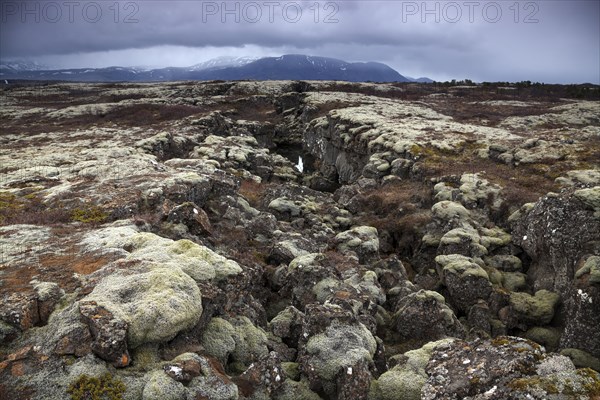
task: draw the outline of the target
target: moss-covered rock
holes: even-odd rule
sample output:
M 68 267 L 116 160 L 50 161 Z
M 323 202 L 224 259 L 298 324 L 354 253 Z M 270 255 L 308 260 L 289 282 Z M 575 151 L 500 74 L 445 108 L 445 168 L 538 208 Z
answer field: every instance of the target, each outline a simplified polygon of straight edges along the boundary
M 569 357 L 573 362 L 576 367 L 581 368 L 590 368 L 600 372 L 600 359 L 599 359 L 584 351 L 579 349 L 569 348 L 560 350 L 560 354 Z
M 574 196 L 581 201 L 588 207 L 594 210 L 594 215 L 596 218 L 600 218 L 600 186 L 596 186 L 592 188 L 582 189 L 574 192 Z
M 278 212 L 282 214 L 288 214 L 292 217 L 297 217 L 301 215 L 301 209 L 300 205 L 293 201 L 286 198 L 277 198 L 269 203 L 268 208 Z
M 281 363 L 282 369 L 283 371 L 287 378 L 288 378 L 295 381 L 299 381 L 300 379 L 300 373 L 299 364 L 295 362 L 283 362 Z
M 421 390 L 426 381 L 427 377 L 425 370 L 434 349 L 439 345 L 451 343 L 454 339 L 443 339 L 438 341 L 428 343 L 420 348 L 406 352 L 400 363 L 381 375 L 377 380 L 372 382 L 371 388 L 369 394 L 369 400 L 397 400 L 395 399 L 417 400 L 421 399 Z
M 489 266 L 497 269 L 502 271 L 511 272 L 517 272 L 521 271 L 522 267 L 522 261 L 517 257 L 513 255 L 495 255 L 493 256 L 484 258 L 484 262 Z
M 206 247 L 184 239 L 176 241 L 160 237 L 151 233 L 140 233 L 131 237 L 125 247 L 131 252 L 128 259 L 143 260 L 159 264 L 165 267 L 177 267 L 197 281 L 215 280 L 219 281 L 238 274 L 242 271 L 241 267 L 234 261 L 226 258 L 214 252 Z
M 316 393 L 309 389 L 309 385 L 304 381 L 297 382 L 288 378 L 281 386 L 273 396 L 273 400 L 321 400 L 322 398 Z
M 377 256 L 379 251 L 379 241 L 377 229 L 370 226 L 359 226 L 340 233 L 335 236 L 338 251 L 344 253 L 350 251 L 354 251 L 362 262 L 366 262 Z
M 394 400 L 398 399 L 407 400 L 421 400 L 421 390 L 426 381 L 426 377 L 422 374 L 416 372 L 410 369 L 406 369 L 395 367 L 380 376 L 380 378 L 372 383 L 369 395 L 369 400 Z
M 228 321 L 218 317 L 216 317 L 211 319 L 203 331 L 200 342 L 207 353 L 220 361 L 223 365 L 227 365 L 228 356 L 235 350 L 236 342 L 234 338 L 236 333 L 235 329 Z
M 182 400 L 186 399 L 186 388 L 182 383 L 172 379 L 162 369 L 157 371 L 154 371 L 148 374 L 147 378 L 147 382 L 143 390 L 142 400 Z
M 477 231 L 469 225 L 452 229 L 443 235 L 440 242 L 439 251 L 445 254 L 459 253 L 465 256 L 480 257 L 488 254 L 488 250 L 481 243 L 481 237 Z
M 231 353 L 231 358 L 232 362 L 229 366 L 233 371 L 242 372 L 253 362 L 259 358 L 268 355 L 269 351 L 267 346 L 268 338 L 265 332 L 260 327 L 256 327 L 247 317 L 239 316 L 229 320 L 230 323 L 234 330 L 233 338 L 235 342 L 235 348 Z
M 526 338 L 542 345 L 549 351 L 556 351 L 559 345 L 561 335 L 561 331 L 559 329 L 550 327 L 532 327 L 526 331 L 522 336 Z
M 442 268 L 442 275 L 443 281 L 448 289 L 452 303 L 466 313 L 479 299 L 487 300 L 491 292 L 492 286 L 487 272 L 470 258 L 456 254 L 442 255 L 436 257 L 435 260 Z
M 69 385 L 67 391 L 71 396 L 71 400 L 85 400 L 89 399 L 94 400 L 101 400 L 105 399 L 114 400 L 122 400 L 125 390 L 125 386 L 121 380 L 115 379 L 111 374 L 107 373 L 99 377 L 91 377 L 87 375 L 82 375 Z
M 589 284 L 593 284 L 600 285 L 600 256 L 589 256 L 586 260 L 582 267 L 576 271 L 575 276 L 576 279 L 584 278 L 586 275 L 590 275 L 587 281 Z
M 492 209 L 498 209 L 502 202 L 500 196 L 500 192 L 502 188 L 498 185 L 489 182 L 478 174 L 462 174 L 460 182 L 460 202 L 466 205 L 474 207 L 478 206 L 487 205 Z
M 185 353 L 176 357 L 172 362 L 176 368 L 167 371 L 175 376 L 179 380 L 188 378 L 192 378 L 187 382 L 187 395 L 186 399 L 203 399 L 226 400 L 238 400 L 241 394 L 236 384 L 232 381 L 228 375 L 224 374 L 218 365 L 206 357 L 193 353 Z M 187 376 L 179 375 L 179 367 L 182 373 L 186 373 Z
M 523 273 L 519 272 L 503 272 L 502 275 L 502 284 L 504 288 L 510 291 L 514 292 L 523 291 L 526 287 L 526 280 L 527 276 Z
M 391 324 L 401 340 L 407 340 L 412 339 L 421 341 L 436 340 L 448 337 L 463 337 L 465 334 L 465 329 L 456 317 L 453 311 L 446 305 L 444 297 L 440 294 L 433 291 L 419 290 L 418 292 L 409 294 L 400 300 L 397 304 L 397 308 L 392 320 Z
M 558 305 L 560 298 L 558 294 L 545 290 L 540 290 L 533 296 L 523 292 L 516 293 L 514 292 L 510 294 L 509 305 L 511 314 L 515 324 L 524 324 L 530 326 L 546 325 L 552 320 L 556 306 Z
M 140 268 L 139 273 L 118 273 L 105 277 L 84 300 L 88 302 L 95 302 L 108 310 L 115 316 L 128 324 L 127 338 L 129 347 L 134 348 L 144 343 L 153 342 L 163 342 L 171 339 L 179 332 L 193 327 L 198 321 L 202 313 L 201 294 L 195 281 L 178 268 L 152 267 Z
M 371 363 L 377 347 L 377 344 L 371 332 L 361 323 L 349 325 L 333 321 L 326 329 L 323 333 L 310 337 L 306 345 L 305 350 L 308 356 L 307 364 L 304 368 L 313 368 L 316 374 L 324 380 L 329 381 L 333 380 L 338 372 L 354 365 L 360 361 L 365 361 Z
M 470 213 L 464 206 L 459 203 L 450 201 L 442 201 L 433 205 L 431 210 L 434 218 L 447 222 L 453 220 L 466 220 L 470 219 Z

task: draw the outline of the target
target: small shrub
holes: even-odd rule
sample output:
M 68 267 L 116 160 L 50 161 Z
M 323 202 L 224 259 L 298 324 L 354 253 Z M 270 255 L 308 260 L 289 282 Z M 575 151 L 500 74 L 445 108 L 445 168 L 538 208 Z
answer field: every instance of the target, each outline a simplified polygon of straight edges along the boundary
M 78 208 L 73 210 L 71 214 L 71 220 L 76 222 L 89 223 L 102 223 L 106 221 L 108 214 L 99 207 L 94 205 Z
M 2 191 L 0 194 L 0 225 L 24 224 L 43 225 L 49 225 L 66 222 L 70 222 L 70 213 L 63 206 L 60 202 L 50 205 L 45 204 L 39 194 L 35 192 L 18 196 L 10 192 Z
M 69 385 L 67 391 L 71 396 L 71 400 L 122 400 L 125 390 L 125 386 L 122 381 L 113 378 L 111 374 L 107 373 L 98 378 L 85 375 L 81 375 L 76 381 Z

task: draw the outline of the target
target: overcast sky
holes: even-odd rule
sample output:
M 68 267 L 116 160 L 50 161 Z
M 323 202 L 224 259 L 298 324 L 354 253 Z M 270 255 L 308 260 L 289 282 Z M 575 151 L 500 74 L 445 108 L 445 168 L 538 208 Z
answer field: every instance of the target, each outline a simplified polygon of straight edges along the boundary
M 1 0 L 0 60 L 28 59 L 59 67 L 144 66 L 188 66 L 219 56 L 276 56 L 292 53 L 334 57 L 350 61 L 378 61 L 388 64 L 402 74 L 414 77 L 427 76 L 435 80 L 468 79 L 479 81 L 514 81 L 527 80 L 560 83 L 600 82 L 600 2 L 596 0 L 574 1 L 389 1 L 221 1 L 172 0 L 108 1 L 20 1 Z

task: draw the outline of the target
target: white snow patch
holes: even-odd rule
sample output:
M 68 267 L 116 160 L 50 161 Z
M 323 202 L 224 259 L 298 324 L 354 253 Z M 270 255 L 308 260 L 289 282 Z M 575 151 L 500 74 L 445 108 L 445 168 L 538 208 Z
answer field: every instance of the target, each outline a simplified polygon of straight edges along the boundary
M 301 156 L 299 156 L 298 162 L 296 166 L 297 170 L 302 173 L 303 171 L 303 160 Z
M 485 392 L 484 391 L 484 395 L 487 396 L 485 397 L 493 395 L 497 389 L 497 386 L 493 386 L 492 388 Z

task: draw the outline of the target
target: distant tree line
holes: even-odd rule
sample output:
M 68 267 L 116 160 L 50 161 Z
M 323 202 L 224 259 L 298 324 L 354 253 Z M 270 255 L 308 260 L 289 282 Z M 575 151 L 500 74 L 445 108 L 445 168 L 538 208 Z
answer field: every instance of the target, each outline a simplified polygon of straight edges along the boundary
M 533 82 L 529 80 L 517 82 L 486 82 L 476 83 L 469 79 L 459 80 L 454 79 L 450 81 L 440 82 L 434 82 L 433 85 L 440 88 L 448 88 L 460 86 L 472 86 L 472 90 L 479 88 L 486 91 L 494 90 L 499 94 L 511 95 L 515 97 L 539 97 L 566 98 L 590 100 L 600 100 L 600 85 L 595 85 L 590 83 L 561 85 L 559 84 L 549 84 L 538 82 Z

